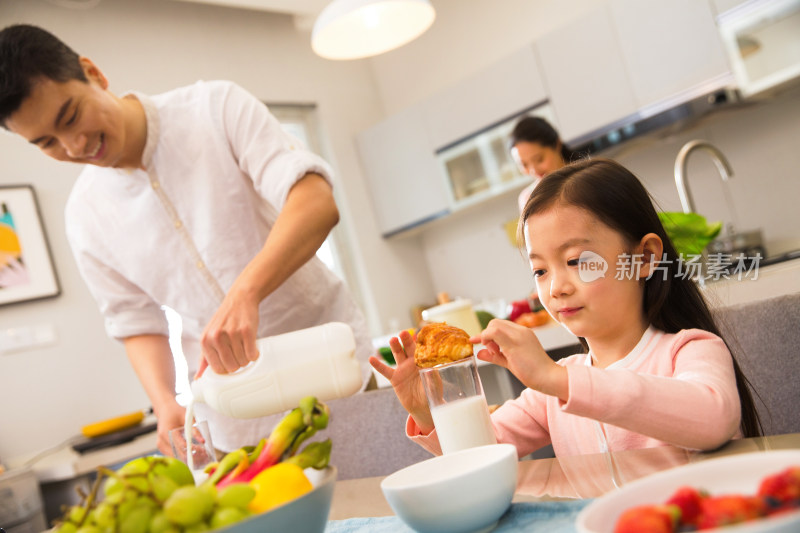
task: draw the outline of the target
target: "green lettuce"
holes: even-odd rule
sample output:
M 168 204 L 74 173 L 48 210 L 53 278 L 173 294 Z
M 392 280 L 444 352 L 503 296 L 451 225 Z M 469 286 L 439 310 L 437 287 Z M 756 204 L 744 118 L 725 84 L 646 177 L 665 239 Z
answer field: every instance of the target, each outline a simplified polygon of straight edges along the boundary
M 722 222 L 708 223 L 705 217 L 695 213 L 669 212 L 660 212 L 658 215 L 667 234 L 673 243 L 678 253 L 686 257 L 700 255 L 708 244 L 718 236 L 722 228 Z

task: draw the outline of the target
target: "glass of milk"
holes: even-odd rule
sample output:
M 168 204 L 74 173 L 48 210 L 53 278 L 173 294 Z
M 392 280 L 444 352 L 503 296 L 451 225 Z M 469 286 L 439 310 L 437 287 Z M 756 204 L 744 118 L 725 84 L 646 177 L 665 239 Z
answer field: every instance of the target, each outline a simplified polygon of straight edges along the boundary
M 216 460 L 216 453 L 212 443 L 209 427 L 207 421 L 199 421 L 191 425 L 191 429 L 181 427 L 170 430 L 169 439 L 174 456 L 188 465 L 197 483 L 202 482 L 207 476 L 204 472 L 205 467 Z M 187 446 L 188 439 L 191 439 L 191 444 Z
M 419 370 L 442 451 L 445 454 L 472 447 L 497 443 L 491 422 L 487 403 L 478 372 L 475 355 L 461 360 Z

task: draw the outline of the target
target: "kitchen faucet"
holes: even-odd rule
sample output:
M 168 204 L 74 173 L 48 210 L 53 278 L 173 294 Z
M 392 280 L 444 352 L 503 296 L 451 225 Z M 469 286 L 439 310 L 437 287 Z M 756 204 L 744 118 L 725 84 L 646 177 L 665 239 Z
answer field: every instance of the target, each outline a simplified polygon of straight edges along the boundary
M 751 258 L 757 254 L 764 258 L 766 254 L 762 242 L 761 229 L 738 234 L 734 231 L 738 221 L 729 189 L 729 179 L 733 176 L 733 172 L 727 159 L 720 150 L 707 141 L 697 139 L 688 142 L 681 148 L 676 159 L 674 169 L 676 184 L 684 213 L 688 214 L 696 212 L 694 203 L 686 181 L 686 172 L 689 155 L 696 150 L 704 150 L 709 153 L 718 170 L 723 183 L 724 197 L 731 216 L 731 221 L 727 226 L 727 237 L 719 238 L 709 244 L 709 251 L 717 253 L 727 253 L 746 254 Z
M 684 213 L 691 213 L 695 212 L 695 206 L 685 178 L 688 164 L 688 158 L 691 153 L 696 150 L 704 149 L 711 154 L 712 159 L 719 171 L 723 182 L 727 182 L 733 176 L 733 172 L 728 161 L 719 149 L 707 141 L 698 139 L 690 141 L 681 148 L 675 162 L 674 171 L 676 183 L 681 203 Z

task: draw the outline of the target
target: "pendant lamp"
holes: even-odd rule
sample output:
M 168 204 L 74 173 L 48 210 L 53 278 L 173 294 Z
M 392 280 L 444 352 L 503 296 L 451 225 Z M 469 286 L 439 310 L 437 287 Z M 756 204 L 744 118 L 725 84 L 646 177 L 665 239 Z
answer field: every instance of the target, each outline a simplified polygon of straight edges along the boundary
M 323 58 L 340 60 L 363 58 L 380 54 L 398 47 L 416 38 L 428 29 L 435 19 L 435 11 L 429 0 L 334 0 L 319 14 L 312 31 L 312 50 Z

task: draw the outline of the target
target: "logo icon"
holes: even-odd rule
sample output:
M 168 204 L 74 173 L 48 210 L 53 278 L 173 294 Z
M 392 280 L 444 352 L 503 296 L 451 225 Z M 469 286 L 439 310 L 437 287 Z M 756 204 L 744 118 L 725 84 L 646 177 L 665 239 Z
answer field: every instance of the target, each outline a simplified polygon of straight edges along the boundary
M 609 265 L 601 256 L 594 252 L 590 251 L 584 251 L 579 255 L 578 273 L 580 280 L 586 283 L 588 283 L 604 277 Z

